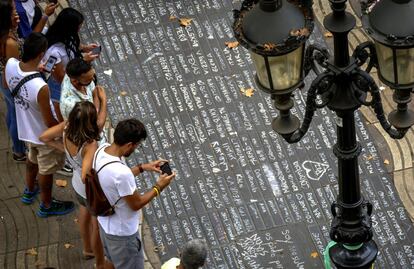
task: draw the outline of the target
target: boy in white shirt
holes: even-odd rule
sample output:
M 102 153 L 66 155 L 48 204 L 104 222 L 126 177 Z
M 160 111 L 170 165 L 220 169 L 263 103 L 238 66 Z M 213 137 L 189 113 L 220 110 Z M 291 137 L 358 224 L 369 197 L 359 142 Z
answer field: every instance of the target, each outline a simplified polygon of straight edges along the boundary
M 23 56 L 21 62 L 14 58 L 9 59 L 5 68 L 5 80 L 9 89 L 14 97 L 15 106 L 19 139 L 26 142 L 29 150 L 26 168 L 26 188 L 21 199 L 24 204 L 31 204 L 39 191 L 39 187 L 41 192 L 41 202 L 37 215 L 41 217 L 47 217 L 53 215 L 62 215 L 73 211 L 74 207 L 73 202 L 58 201 L 52 198 L 53 174 L 63 166 L 64 160 L 64 154 L 51 147 L 46 145 L 39 140 L 39 136 L 48 128 L 53 126 L 58 123 L 52 114 L 48 87 L 44 80 L 39 76 L 38 67 L 41 60 L 47 48 L 47 39 L 43 34 L 37 33 L 31 33 L 25 41 L 23 48 Z M 24 83 L 20 83 L 30 75 L 36 76 Z M 36 186 L 36 179 L 37 175 L 39 180 L 39 186 Z M 20 88 L 16 87 L 20 84 Z
M 130 156 L 139 145 L 146 139 L 147 135 L 144 125 L 139 121 L 135 119 L 128 119 L 118 123 L 114 133 L 114 142 L 111 144 L 103 144 L 97 151 L 95 155 L 96 160 L 94 169 L 98 171 L 102 168 L 98 175 L 100 184 L 104 193 L 111 205 L 114 205 L 115 210 L 115 214 L 108 216 L 99 216 L 98 220 L 100 228 L 100 234 L 104 249 L 105 255 L 115 268 L 124 269 L 144 269 L 143 246 L 140 239 L 138 230 L 139 222 L 139 210 L 152 200 L 154 197 L 158 196 L 163 189 L 168 186 L 171 181 L 175 176 L 175 172 L 170 175 L 161 173 L 160 166 L 166 160 L 159 160 L 129 168 L 120 158 Z M 135 176 L 145 171 L 151 171 L 160 173 L 157 183 L 153 186 L 151 190 L 141 195 L 138 193 L 134 176 Z

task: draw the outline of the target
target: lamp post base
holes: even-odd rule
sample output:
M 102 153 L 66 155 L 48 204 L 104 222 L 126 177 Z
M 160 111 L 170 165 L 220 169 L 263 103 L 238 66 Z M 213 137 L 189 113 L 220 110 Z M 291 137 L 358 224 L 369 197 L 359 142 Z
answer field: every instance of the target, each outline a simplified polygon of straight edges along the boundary
M 329 253 L 331 260 L 335 265 L 339 269 L 372 269 L 375 260 L 378 253 L 378 248 L 376 244 L 372 239 L 362 245 L 359 249 L 355 250 L 350 250 L 346 248 L 342 245 L 338 244 L 334 246 L 330 249 Z

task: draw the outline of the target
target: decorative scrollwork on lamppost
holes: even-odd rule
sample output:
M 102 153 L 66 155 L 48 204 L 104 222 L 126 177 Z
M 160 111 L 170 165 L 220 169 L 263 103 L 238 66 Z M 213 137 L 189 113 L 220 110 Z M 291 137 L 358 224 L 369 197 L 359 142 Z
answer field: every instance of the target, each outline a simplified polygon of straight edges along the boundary
M 336 201 L 332 206 L 333 221 L 331 225 L 330 238 L 338 244 L 329 249 L 330 258 L 337 268 L 371 268 L 379 250 L 373 239 L 371 221 L 372 205 L 361 196 L 358 162 L 361 146 L 356 139 L 354 112 L 361 106 L 368 106 L 373 109 L 384 130 L 394 139 L 401 139 L 414 123 L 414 114 L 407 106 L 411 99 L 411 93 L 414 83 L 414 0 L 381 0 L 377 2 L 361 2 L 363 26 L 376 42 L 367 42 L 360 44 L 350 57 L 348 47 L 348 34 L 355 26 L 355 17 L 346 11 L 346 0 L 330 0 L 332 12 L 324 18 L 323 26 L 333 34 L 334 50 L 332 57 L 325 48 L 309 44 L 305 50 L 306 42 L 313 29 L 313 21 L 312 0 L 244 0 L 240 10 L 235 10 L 233 30 L 239 43 L 249 50 L 256 69 L 256 83 L 261 90 L 270 94 L 279 113 L 272 123 L 272 128 L 289 143 L 296 143 L 307 133 L 316 109 L 327 107 L 336 113 L 337 131 L 337 142 L 332 150 L 338 159 L 338 179 L 339 193 Z M 290 111 L 294 104 L 292 96 L 295 90 L 304 86 L 303 79 L 311 69 L 318 75 L 312 82 L 307 93 L 305 116 L 302 123 Z M 397 104 L 397 108 L 386 117 L 383 110 L 379 88 L 369 73 L 374 67 L 379 70 L 379 79 L 394 90 L 393 99 Z

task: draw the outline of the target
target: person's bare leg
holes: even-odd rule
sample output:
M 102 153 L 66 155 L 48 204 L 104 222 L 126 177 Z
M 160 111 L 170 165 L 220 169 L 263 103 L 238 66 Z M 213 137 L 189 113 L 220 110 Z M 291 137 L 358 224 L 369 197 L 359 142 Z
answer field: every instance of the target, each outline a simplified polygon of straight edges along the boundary
M 46 208 L 50 206 L 52 199 L 53 178 L 53 174 L 51 175 L 43 175 L 39 174 L 39 178 L 40 194 L 41 200 Z
M 99 228 L 97 218 L 92 216 L 91 218 L 92 230 L 91 239 L 92 243 L 93 251 L 95 255 L 96 267 L 97 269 L 101 269 L 108 268 L 105 264 L 105 259 L 102 242 L 101 241 L 99 233 Z
M 91 220 L 91 216 L 86 207 L 80 205 L 79 213 L 78 217 L 78 221 L 80 233 L 83 244 L 83 251 L 85 254 L 88 253 L 92 253 L 93 251 L 91 240 L 91 224 L 92 226 Z
M 31 192 L 33 192 L 35 188 L 36 176 L 37 178 L 38 170 L 38 165 L 34 163 L 30 162 L 27 158 L 26 164 L 26 168 L 25 179 L 27 189 Z

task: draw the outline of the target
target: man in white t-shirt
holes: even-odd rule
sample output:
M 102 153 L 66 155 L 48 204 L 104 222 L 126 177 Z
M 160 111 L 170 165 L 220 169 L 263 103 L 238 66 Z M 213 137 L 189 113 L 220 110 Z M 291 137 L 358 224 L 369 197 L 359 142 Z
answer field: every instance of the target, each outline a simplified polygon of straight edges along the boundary
M 119 122 L 115 129 L 114 136 L 114 142 L 111 144 L 105 144 L 100 147 L 95 154 L 96 162 L 95 170 L 98 171 L 103 167 L 98 176 L 101 187 L 111 205 L 114 205 L 115 210 L 115 214 L 105 217 L 99 216 L 98 220 L 100 228 L 100 234 L 104 249 L 105 255 L 115 268 L 124 269 L 144 269 L 143 246 L 140 239 L 138 230 L 139 222 L 139 215 L 138 211 L 148 203 L 155 197 L 159 195 L 162 190 L 170 184 L 171 180 L 175 177 L 175 172 L 170 175 L 161 173 L 160 166 L 166 160 L 159 160 L 129 168 L 120 158 L 130 156 L 139 145 L 146 139 L 147 135 L 144 125 L 139 121 L 135 119 L 129 119 Z M 134 176 L 135 176 L 145 171 L 150 171 L 157 172 L 161 174 L 156 183 L 151 190 L 141 195 L 138 193 Z M 114 161 L 114 163 L 107 164 Z
M 14 100 L 15 104 L 18 133 L 19 139 L 26 142 L 29 150 L 26 171 L 26 188 L 22 197 L 21 201 L 26 204 L 31 204 L 39 191 L 39 187 L 36 184 L 36 177 L 38 176 L 41 195 L 41 201 L 39 210 L 36 214 L 41 217 L 47 217 L 53 215 L 62 215 L 73 211 L 74 207 L 73 202 L 58 201 L 52 198 L 53 174 L 63 166 L 64 160 L 64 154 L 40 141 L 39 137 L 46 129 L 55 125 L 59 122 L 52 115 L 48 86 L 41 77 L 35 77 L 21 85 L 20 89 L 16 89 L 21 80 L 31 75 L 39 74 L 38 69 L 39 64 L 47 48 L 47 39 L 43 34 L 37 33 L 31 33 L 25 41 L 23 48 L 23 56 L 21 62 L 14 58 L 10 58 L 7 63 L 5 69 L 5 80 L 10 91 L 15 94 Z

